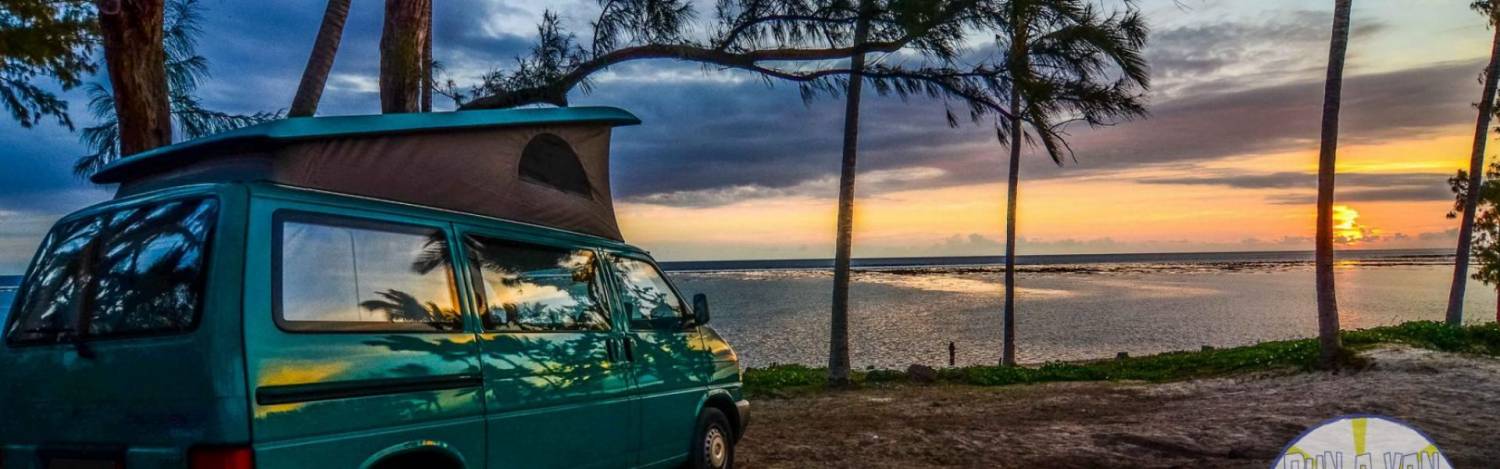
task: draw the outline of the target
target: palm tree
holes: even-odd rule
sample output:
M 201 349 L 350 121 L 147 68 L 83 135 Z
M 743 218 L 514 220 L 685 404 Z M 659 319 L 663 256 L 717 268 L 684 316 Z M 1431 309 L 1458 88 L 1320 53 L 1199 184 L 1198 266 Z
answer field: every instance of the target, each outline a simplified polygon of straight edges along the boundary
M 1350 13 L 1352 0 L 1336 0 L 1326 80 L 1321 130 L 1321 141 L 1319 159 L 1315 264 L 1320 348 L 1320 364 L 1327 369 L 1336 366 L 1342 348 L 1339 333 L 1339 319 L 1335 290 L 1333 243 L 1333 201 L 1335 178 L 1337 144 L 1343 68 L 1350 27 Z
M 1478 192 L 1479 206 L 1474 220 L 1473 243 L 1473 256 L 1479 267 L 1472 275 L 1473 279 L 1496 288 L 1497 298 L 1500 298 L 1500 162 L 1492 162 L 1488 166 L 1483 182 L 1478 191 L 1469 191 L 1471 179 L 1465 170 L 1458 170 L 1456 175 L 1449 178 L 1448 182 L 1455 195 L 1454 205 L 1447 218 L 1456 218 L 1463 210 L 1472 192 Z M 1496 321 L 1500 323 L 1500 302 L 1497 302 Z
M 276 112 L 261 112 L 245 115 L 228 113 L 205 108 L 194 95 L 201 81 L 209 76 L 208 60 L 196 52 L 197 37 L 201 32 L 198 0 L 172 0 L 166 4 L 162 41 L 166 58 L 164 68 L 172 128 L 185 138 L 193 139 L 278 118 L 280 114 Z M 117 94 L 99 83 L 90 83 L 86 88 L 90 98 L 89 109 L 97 124 L 84 128 L 80 134 L 80 141 L 93 151 L 79 158 L 74 164 L 74 173 L 83 176 L 89 175 L 126 153 L 120 116 L 117 112 Z
M 1478 113 L 1470 163 L 1468 187 L 1481 187 L 1484 155 L 1497 86 L 1497 79 L 1500 75 L 1500 28 L 1495 28 L 1496 32 L 1492 41 L 1492 51 L 1489 64 L 1483 73 L 1484 81 L 1481 98 L 1478 103 Z M 1465 289 L 1467 282 L 1476 209 L 1480 202 L 1478 191 L 1470 191 L 1463 204 L 1454 270 L 1446 314 L 1446 323 L 1453 325 L 1462 324 Z M 1471 8 L 1487 17 L 1491 26 L 1495 26 L 1500 18 L 1500 11 L 1492 0 L 1479 0 L 1471 4 Z
M 163 49 L 163 26 L 165 10 L 163 0 L 117 0 L 108 2 L 99 2 L 99 31 L 109 78 L 114 94 L 115 115 L 119 116 L 117 133 L 121 152 L 127 155 L 170 144 L 172 140 L 170 101 L 165 67 L 166 55 Z
M 835 386 L 847 386 L 850 382 L 850 357 L 848 331 L 848 306 L 852 241 L 852 217 L 857 154 L 859 117 L 865 56 L 862 52 L 851 56 L 849 81 L 847 86 L 846 105 L 839 189 L 833 293 L 830 325 L 829 384 Z M 872 0 L 861 0 L 854 30 L 853 44 L 856 49 L 867 41 L 869 33 L 869 14 Z
M 1015 365 L 1015 339 L 1014 308 L 1016 220 L 1020 160 L 1023 142 L 1039 143 L 1054 163 L 1061 165 L 1072 153 L 1062 134 L 1065 125 L 1078 120 L 1092 126 L 1146 115 L 1142 93 L 1149 88 L 1149 72 L 1141 53 L 1148 31 L 1138 12 L 1132 8 L 1105 16 L 1100 14 L 1089 2 L 1078 0 L 1013 0 L 1001 5 L 997 48 L 1004 53 L 1002 65 L 1008 79 L 1009 114 L 999 116 L 1001 137 L 1010 147 L 1006 231 L 1003 365 Z
M 422 88 L 425 81 L 422 76 L 427 67 L 423 66 L 425 43 L 430 40 L 430 33 L 426 28 L 430 26 L 431 0 L 385 0 L 385 16 L 380 43 L 380 75 L 379 84 L 382 113 L 408 113 L 421 111 Z
M 300 117 L 311 116 L 315 113 L 340 44 L 343 27 L 349 12 L 351 0 L 329 0 L 317 35 L 297 90 L 288 113 L 289 117 Z
M 423 28 L 427 37 L 423 43 L 422 60 L 420 106 L 420 112 L 431 112 L 434 87 L 433 73 L 435 68 L 432 53 L 433 40 L 432 33 L 432 2 L 427 2 Z

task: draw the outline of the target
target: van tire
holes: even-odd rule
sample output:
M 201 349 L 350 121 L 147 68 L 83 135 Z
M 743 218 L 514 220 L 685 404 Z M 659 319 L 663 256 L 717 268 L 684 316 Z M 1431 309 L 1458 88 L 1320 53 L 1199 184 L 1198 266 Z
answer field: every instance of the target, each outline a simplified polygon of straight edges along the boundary
M 684 467 L 692 469 L 732 469 L 734 465 L 734 434 L 728 419 L 722 411 L 713 407 L 706 407 L 699 414 L 689 459 Z

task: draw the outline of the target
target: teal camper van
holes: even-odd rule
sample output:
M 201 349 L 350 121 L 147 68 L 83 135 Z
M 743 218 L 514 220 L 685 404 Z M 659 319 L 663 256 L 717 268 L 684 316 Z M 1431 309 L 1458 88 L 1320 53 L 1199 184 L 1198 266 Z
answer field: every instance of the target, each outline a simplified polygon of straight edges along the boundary
M 286 119 L 133 155 L 100 170 L 93 181 L 120 185 L 115 199 L 61 218 L 46 237 L 27 272 L 4 326 L 0 364 L 0 468 L 314 467 L 331 468 L 732 467 L 734 446 L 749 420 L 737 355 L 711 327 L 705 297 L 686 301 L 647 253 L 622 241 L 613 210 L 607 170 L 611 129 L 640 122 L 627 111 L 610 108 L 562 108 Z

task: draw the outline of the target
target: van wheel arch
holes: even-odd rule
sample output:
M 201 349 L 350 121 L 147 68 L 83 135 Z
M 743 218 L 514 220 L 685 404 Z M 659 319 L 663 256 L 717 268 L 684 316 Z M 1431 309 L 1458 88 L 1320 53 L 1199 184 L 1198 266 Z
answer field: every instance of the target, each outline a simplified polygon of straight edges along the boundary
M 366 469 L 394 469 L 415 467 L 441 469 L 464 469 L 468 466 L 460 455 L 454 453 L 452 449 L 440 443 L 427 442 L 399 445 L 380 452 L 370 457 L 362 467 Z
M 741 436 L 739 429 L 742 428 L 738 408 L 734 403 L 733 399 L 726 393 L 715 393 L 709 395 L 699 412 L 701 415 L 702 409 L 711 408 L 717 409 L 725 415 L 729 421 L 733 440 L 737 442 Z

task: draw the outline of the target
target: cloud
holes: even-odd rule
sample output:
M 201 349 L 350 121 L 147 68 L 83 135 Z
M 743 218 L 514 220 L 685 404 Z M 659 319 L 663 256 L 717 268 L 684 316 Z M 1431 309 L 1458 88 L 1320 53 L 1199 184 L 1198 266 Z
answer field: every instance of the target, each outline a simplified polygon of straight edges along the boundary
M 1225 21 L 1153 31 L 1144 53 L 1152 67 L 1157 96 L 1165 97 L 1257 87 L 1284 82 L 1289 77 L 1317 73 L 1323 70 L 1329 34 L 1328 11 L 1294 10 L 1252 21 L 1233 22 Z M 1386 25 L 1370 19 L 1361 18 L 1351 33 L 1353 43 L 1359 43 L 1363 39 L 1388 29 Z
M 1336 176 L 1337 189 L 1335 198 L 1339 202 L 1382 202 L 1437 201 L 1452 200 L 1453 196 L 1447 184 L 1447 173 L 1341 173 Z M 1296 189 L 1298 193 L 1275 194 L 1268 196 L 1267 200 L 1276 204 L 1298 205 L 1316 203 L 1316 174 L 1292 172 L 1260 173 L 1226 172 L 1221 171 L 1213 175 L 1158 178 L 1145 178 L 1135 181 L 1143 184 L 1220 186 L 1237 189 Z
M 593 94 L 577 96 L 575 102 L 621 105 L 642 115 L 645 125 L 617 132 L 615 186 L 625 198 L 686 191 L 748 187 L 782 189 L 837 175 L 842 129 L 842 105 L 833 99 L 804 104 L 791 87 L 752 82 L 675 82 L 675 92 L 664 94 L 652 85 L 622 81 L 601 84 Z M 1060 170 L 1033 151 L 1024 157 L 1023 179 L 1042 179 L 1089 176 L 1129 168 L 1192 165 L 1231 157 L 1315 147 L 1322 102 L 1322 82 L 1302 82 L 1181 98 L 1152 105 L 1152 118 L 1098 129 L 1079 128 L 1070 131 L 1078 162 Z M 933 188 L 1003 180 L 1003 148 L 995 143 L 992 129 L 982 126 L 947 127 L 940 104 L 924 99 L 876 98 L 867 99 L 863 105 L 859 163 L 861 171 L 917 167 L 942 169 L 946 175 L 926 182 Z M 1473 119 L 1468 101 L 1479 62 L 1462 62 L 1346 78 L 1341 140 L 1347 144 L 1374 144 L 1425 136 Z M 777 195 L 777 191 L 761 191 L 742 195 Z
M 1446 189 L 1441 187 L 1398 187 L 1394 188 L 1340 189 L 1335 192 L 1335 201 L 1340 203 L 1357 202 L 1410 202 L 1449 201 L 1453 200 L 1453 194 Z M 1284 194 L 1267 197 L 1269 202 L 1280 205 L 1303 205 L 1316 203 L 1316 194 Z
M 825 197 L 838 194 L 838 179 L 830 176 L 787 187 L 771 187 L 756 185 L 746 185 L 657 193 L 624 198 L 628 202 L 683 207 L 710 207 L 727 205 L 753 199 L 777 197 Z M 899 170 L 878 170 L 868 172 L 857 177 L 859 183 L 858 190 L 878 193 L 927 187 L 927 183 L 945 177 L 947 172 L 934 168 L 908 168 Z
M 1316 188 L 1317 177 L 1316 173 L 1283 172 L 1252 174 L 1221 171 L 1214 175 L 1159 178 L 1145 178 L 1135 181 L 1143 184 L 1204 185 L 1221 186 L 1244 189 Z M 1451 174 L 1439 173 L 1340 173 L 1335 176 L 1338 186 L 1415 186 L 1440 185 L 1446 188 L 1446 179 Z

